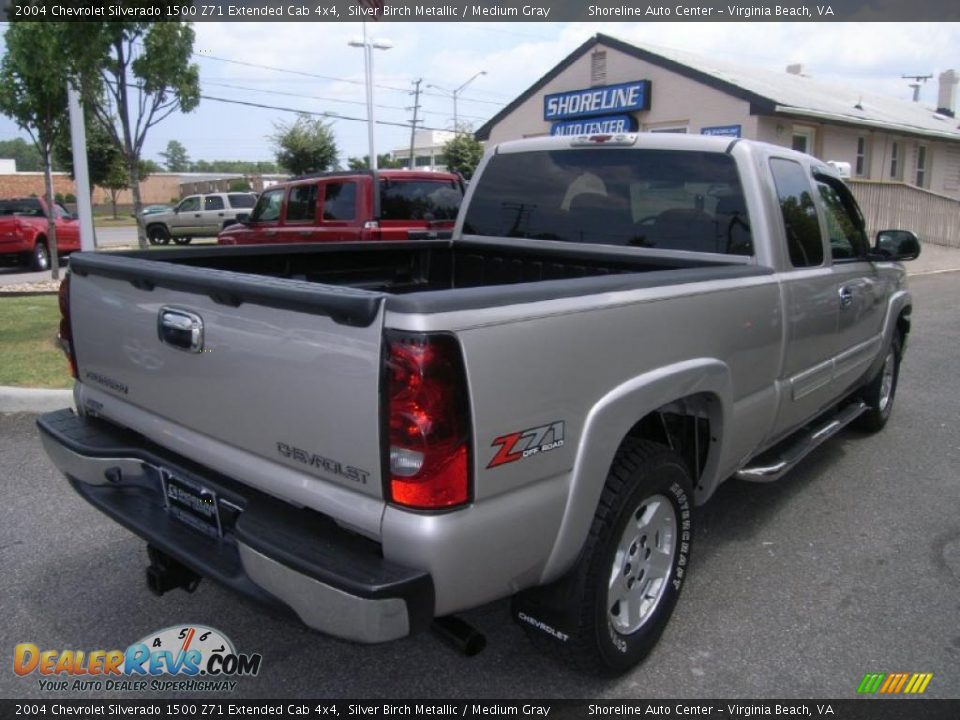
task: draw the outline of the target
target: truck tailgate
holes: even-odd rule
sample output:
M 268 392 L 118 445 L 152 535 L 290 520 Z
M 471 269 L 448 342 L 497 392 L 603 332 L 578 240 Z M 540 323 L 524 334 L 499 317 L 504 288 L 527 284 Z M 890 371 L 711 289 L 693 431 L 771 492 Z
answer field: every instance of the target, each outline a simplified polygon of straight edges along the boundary
M 126 258 L 83 255 L 72 262 L 70 306 L 80 382 L 169 421 L 172 434 L 179 426 L 303 473 L 305 481 L 333 483 L 381 499 L 379 392 L 383 302 L 378 294 L 301 282 L 268 278 Z

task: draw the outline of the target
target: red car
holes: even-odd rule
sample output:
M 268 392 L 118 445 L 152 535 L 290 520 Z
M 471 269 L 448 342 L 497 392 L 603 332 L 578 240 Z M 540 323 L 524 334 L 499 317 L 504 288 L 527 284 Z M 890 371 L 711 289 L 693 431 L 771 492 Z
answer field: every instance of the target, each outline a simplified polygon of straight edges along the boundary
M 406 240 L 442 236 L 452 230 L 463 195 L 462 179 L 454 173 L 401 170 L 335 172 L 299 178 L 265 189 L 249 217 L 238 216 L 239 223 L 223 230 L 218 237 L 219 244 L 243 244 L 378 240 Z
M 50 242 L 47 236 L 48 228 L 46 205 L 42 198 L 31 197 L 27 198 L 0 199 L 0 257 L 37 271 L 47 270 L 50 266 Z M 62 257 L 80 249 L 79 222 L 61 206 L 54 204 L 54 212 L 58 254 Z

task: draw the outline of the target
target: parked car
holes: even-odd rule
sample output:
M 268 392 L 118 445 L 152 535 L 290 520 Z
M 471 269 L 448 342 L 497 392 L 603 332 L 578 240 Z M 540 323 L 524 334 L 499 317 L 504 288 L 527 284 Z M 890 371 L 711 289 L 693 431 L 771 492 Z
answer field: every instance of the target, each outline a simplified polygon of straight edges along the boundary
M 37 271 L 49 269 L 51 255 L 48 234 L 47 206 L 44 199 L 35 197 L 0 200 L 0 258 Z M 54 204 L 54 212 L 58 255 L 62 258 L 80 249 L 79 222 L 60 204 Z
M 463 187 L 459 176 L 453 173 L 400 170 L 383 170 L 378 172 L 360 171 L 328 173 L 278 184 L 264 191 L 252 213 L 220 234 L 218 242 L 225 245 L 269 243 L 322 242 L 358 240 L 402 240 L 450 236 L 463 195 Z
M 247 192 L 229 192 L 192 195 L 185 198 L 172 209 L 144 215 L 147 237 L 152 244 L 168 244 L 171 240 L 177 244 L 188 244 L 193 237 L 215 237 L 225 228 L 236 222 L 238 214 L 248 213 L 256 206 L 257 194 Z
M 63 291 L 63 333 L 74 370 L 76 406 L 39 419 L 44 448 L 80 496 L 148 542 L 150 588 L 159 593 L 212 577 L 242 593 L 288 606 L 310 627 L 361 643 L 398 639 L 459 611 L 513 595 L 513 616 L 527 632 L 583 665 L 621 673 L 645 657 L 657 642 L 690 575 L 697 505 L 707 502 L 728 477 L 767 482 L 779 479 L 809 452 L 847 425 L 878 432 L 890 419 L 911 321 L 912 301 L 902 264 L 921 252 L 913 232 L 884 230 L 871 248 L 859 208 L 840 176 L 823 162 L 780 146 L 729 138 L 651 134 L 534 138 L 489 148 L 474 178 L 450 240 L 216 248 L 192 252 L 79 254 Z M 853 500 L 831 508 L 838 522 L 858 504 Z M 851 498 L 863 493 L 869 478 L 851 478 Z M 266 202 L 283 218 L 283 195 Z

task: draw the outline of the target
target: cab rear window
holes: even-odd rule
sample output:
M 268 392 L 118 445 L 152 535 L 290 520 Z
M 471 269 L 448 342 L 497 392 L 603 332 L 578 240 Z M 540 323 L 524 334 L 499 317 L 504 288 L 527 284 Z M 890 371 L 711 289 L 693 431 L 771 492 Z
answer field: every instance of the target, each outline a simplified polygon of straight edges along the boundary
M 458 182 L 451 180 L 409 180 L 381 179 L 381 220 L 455 220 L 462 200 L 462 193 Z
M 593 148 L 587 149 L 496 154 L 481 174 L 465 219 L 463 233 L 497 237 L 513 237 L 743 255 L 753 255 L 750 222 L 735 160 L 723 152 Z

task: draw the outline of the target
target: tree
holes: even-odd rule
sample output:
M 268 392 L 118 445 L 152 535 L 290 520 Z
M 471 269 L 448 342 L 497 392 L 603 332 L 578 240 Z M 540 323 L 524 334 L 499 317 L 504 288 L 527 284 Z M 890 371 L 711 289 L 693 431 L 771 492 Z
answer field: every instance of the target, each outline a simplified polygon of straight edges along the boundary
M 167 145 L 166 151 L 159 153 L 160 156 L 164 161 L 166 168 L 169 172 L 188 172 L 191 167 L 190 159 L 185 147 L 178 140 L 170 140 Z
M 14 119 L 18 126 L 28 133 L 41 156 L 45 173 L 45 198 L 48 208 L 53 208 L 52 159 L 54 142 L 65 131 L 67 114 L 66 69 L 61 43 L 66 23 L 28 23 L 16 22 L 9 26 L 5 35 L 6 53 L 0 63 L 0 111 Z M 59 261 L 53 212 L 48 212 L 47 239 L 53 279 L 59 279 Z
M 190 62 L 195 35 L 189 24 L 178 22 L 103 22 L 72 23 L 67 53 L 73 60 L 73 72 L 80 78 L 85 99 L 121 149 L 129 176 L 129 186 L 132 192 L 140 247 L 147 248 L 147 242 L 141 211 L 143 206 L 139 188 L 142 150 L 148 131 L 177 110 L 188 114 L 199 104 L 199 68 Z
M 106 177 L 114 173 L 118 163 L 123 168 L 123 154 L 108 131 L 93 114 L 85 110 L 85 126 L 88 173 L 92 192 L 94 186 L 106 187 L 103 182 Z M 72 146 L 69 135 L 65 132 L 58 139 L 54 147 L 54 157 L 58 164 L 75 179 Z
M 114 162 L 107 170 L 107 172 L 98 184 L 106 189 L 110 196 L 113 219 L 118 218 L 117 203 L 119 193 L 129 188 L 129 174 L 125 163 L 121 154 L 118 154 Z
M 252 191 L 252 185 L 246 180 L 242 180 L 239 179 L 230 181 L 228 188 L 228 192 L 248 192 Z
M 277 163 L 283 168 L 296 176 L 314 172 L 323 172 L 337 165 L 338 151 L 331 125 L 305 114 L 300 114 L 294 123 L 275 123 L 276 132 L 271 138 L 275 148 Z
M 450 171 L 460 173 L 465 179 L 470 179 L 483 156 L 484 150 L 483 145 L 470 133 L 458 134 L 443 146 L 443 153 L 446 160 L 445 164 Z
M 41 155 L 34 144 L 18 137 L 10 140 L 0 141 L 0 158 L 15 159 L 17 171 L 43 171 L 43 160 Z
M 400 160 L 394 159 L 390 153 L 378 154 L 377 159 L 378 168 L 391 169 L 395 169 L 404 167 L 404 163 Z M 348 169 L 356 171 L 369 169 L 369 154 L 362 157 L 349 157 L 347 163 Z

